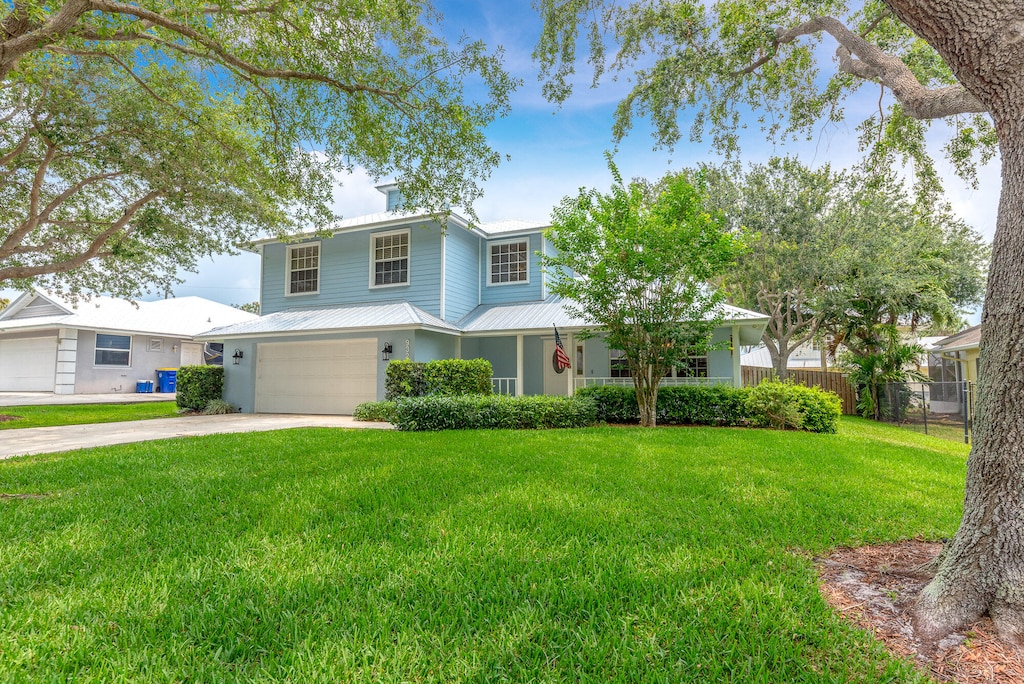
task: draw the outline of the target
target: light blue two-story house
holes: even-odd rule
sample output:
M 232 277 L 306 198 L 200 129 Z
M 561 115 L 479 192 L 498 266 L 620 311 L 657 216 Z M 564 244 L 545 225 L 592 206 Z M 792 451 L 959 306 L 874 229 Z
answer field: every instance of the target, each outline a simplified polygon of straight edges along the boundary
M 393 359 L 432 360 L 454 358 L 486 358 L 493 366 L 495 391 L 509 394 L 568 394 L 587 384 L 631 383 L 625 359 L 597 338 L 581 340 L 575 335 L 588 325 L 565 312 L 561 300 L 548 292 L 548 276 L 541 269 L 538 256 L 552 249 L 543 236 L 544 225 L 517 220 L 474 225 L 452 213 L 444 228 L 432 214 L 399 210 L 400 196 L 396 185 L 379 186 L 387 198 L 386 211 L 344 220 L 333 226 L 330 238 L 312 237 L 289 243 L 268 239 L 253 246 L 262 259 L 261 316 L 256 320 L 211 330 L 200 337 L 225 344 L 225 399 L 244 412 L 350 414 L 357 403 L 384 398 L 386 366 Z M 756 312 L 726 306 L 725 323 L 714 332 L 713 342 L 729 341 L 729 347 L 691 358 L 664 380 L 666 384 L 713 383 L 740 384 L 740 346 L 758 344 L 768 318 Z M 553 363 L 556 325 L 573 367 L 559 371 Z

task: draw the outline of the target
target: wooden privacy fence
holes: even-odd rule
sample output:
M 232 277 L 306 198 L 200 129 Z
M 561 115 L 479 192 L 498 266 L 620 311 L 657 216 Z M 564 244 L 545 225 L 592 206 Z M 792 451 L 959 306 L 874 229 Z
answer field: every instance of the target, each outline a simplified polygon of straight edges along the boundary
M 839 372 L 826 371 L 794 370 L 788 370 L 789 377 L 796 384 L 811 387 L 815 386 L 836 393 L 842 401 L 844 415 L 856 415 L 856 394 L 848 379 L 848 374 Z M 745 366 L 741 368 L 743 387 L 755 386 L 768 379 L 774 377 L 774 370 L 770 368 Z

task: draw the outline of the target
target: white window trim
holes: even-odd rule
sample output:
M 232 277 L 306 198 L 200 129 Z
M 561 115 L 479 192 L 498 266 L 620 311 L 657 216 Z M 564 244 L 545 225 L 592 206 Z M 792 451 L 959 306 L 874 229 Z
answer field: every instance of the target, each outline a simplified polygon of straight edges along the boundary
M 371 233 L 369 243 L 369 274 L 368 281 L 370 289 L 378 289 L 400 287 L 407 287 L 411 284 L 412 267 L 412 248 L 411 231 L 408 229 L 395 230 Z M 408 235 L 409 253 L 407 267 L 407 282 L 375 285 L 375 243 L 377 238 L 403 234 Z
M 529 236 L 493 241 L 487 242 L 486 264 L 487 262 L 486 287 L 498 287 L 522 285 L 526 285 L 530 284 L 530 240 Z M 496 283 L 492 282 L 492 248 L 498 246 L 519 243 L 525 243 L 527 264 L 525 280 Z
M 678 366 L 674 365 L 671 370 L 670 375 L 665 377 L 678 378 L 684 378 L 695 377 L 699 378 L 704 377 L 711 377 L 710 370 L 710 358 L 708 353 L 703 354 L 689 355 L 681 358 L 680 361 L 684 361 L 690 359 L 704 360 L 706 368 L 706 376 L 681 376 L 677 375 Z
M 298 297 L 314 295 L 318 295 L 320 291 L 320 287 L 323 262 L 321 241 L 309 241 L 301 243 L 286 245 L 285 260 L 285 270 L 284 297 Z M 316 289 L 313 291 L 294 293 L 290 292 L 291 279 L 290 278 L 292 270 L 291 266 L 292 258 L 292 251 L 296 249 L 310 247 L 313 246 L 317 247 L 317 272 Z
M 111 332 L 98 332 L 94 335 L 93 344 L 93 368 L 114 369 L 131 368 L 133 357 L 134 339 L 131 334 L 127 334 Z M 96 352 L 101 350 L 106 351 L 126 351 L 122 349 L 102 348 L 98 348 L 98 336 L 102 334 L 121 337 L 127 337 L 129 340 L 128 357 L 128 361 L 126 365 L 116 364 L 96 364 Z

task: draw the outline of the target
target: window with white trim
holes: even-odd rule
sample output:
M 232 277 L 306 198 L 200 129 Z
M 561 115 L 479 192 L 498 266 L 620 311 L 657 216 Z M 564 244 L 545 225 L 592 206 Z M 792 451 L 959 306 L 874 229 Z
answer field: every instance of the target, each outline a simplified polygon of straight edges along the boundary
M 528 283 L 529 240 L 490 243 L 489 278 L 488 282 L 493 285 L 515 283 Z
M 624 351 L 616 349 L 610 349 L 610 377 L 625 378 L 631 377 L 628 360 Z
M 705 355 L 685 357 L 675 368 L 675 377 L 680 378 L 708 378 L 708 356 Z
M 394 233 L 378 234 L 372 236 L 372 264 L 373 268 L 371 284 L 373 287 L 409 284 L 409 241 L 410 235 L 408 230 Z
M 130 366 L 131 350 L 131 336 L 111 334 L 96 333 L 94 364 L 98 366 L 113 366 L 126 367 Z
M 315 294 L 319 292 L 319 267 L 320 243 L 306 243 L 299 245 L 289 246 L 287 252 L 287 295 L 308 294 Z

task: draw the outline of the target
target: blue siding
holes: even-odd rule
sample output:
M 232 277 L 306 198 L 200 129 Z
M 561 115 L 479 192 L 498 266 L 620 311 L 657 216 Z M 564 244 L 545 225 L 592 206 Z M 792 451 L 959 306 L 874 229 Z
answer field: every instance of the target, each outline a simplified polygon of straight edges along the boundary
M 456 336 L 439 333 L 434 333 L 426 331 L 415 331 L 415 360 L 422 362 L 456 358 L 457 340 Z
M 391 190 L 387 192 L 386 209 L 388 211 L 395 211 L 401 208 L 402 199 L 400 190 Z
M 488 286 L 487 279 L 488 272 L 487 265 L 489 258 L 489 245 L 504 241 L 504 238 L 496 238 L 484 242 L 481 258 L 483 259 L 480 270 L 481 288 L 481 304 L 494 304 L 541 300 L 541 278 L 539 258 L 536 253 L 541 250 L 541 236 L 539 232 L 524 236 L 517 236 L 517 238 L 524 237 L 529 240 L 529 284 L 518 283 L 493 286 Z
M 712 377 L 733 377 L 732 353 L 726 346 L 726 348 L 709 351 L 708 356 L 708 375 Z M 727 327 L 718 327 L 712 335 L 712 343 L 727 343 L 730 338 L 731 332 L 731 328 Z
M 479 256 L 481 239 L 467 230 L 453 226 L 449 228 L 446 240 L 446 267 L 445 290 L 446 301 L 445 320 L 456 321 L 464 316 L 479 304 Z
M 377 233 L 390 232 L 394 229 L 374 230 L 343 233 L 321 241 L 320 278 L 320 294 L 285 296 L 286 245 L 279 243 L 265 245 L 263 252 L 263 286 L 261 296 L 262 314 L 268 314 L 291 308 L 311 307 L 396 300 L 405 300 L 436 316 L 440 316 L 440 254 L 441 240 L 440 226 L 436 224 L 410 227 L 410 284 L 401 286 L 370 288 L 370 254 L 371 236 Z

